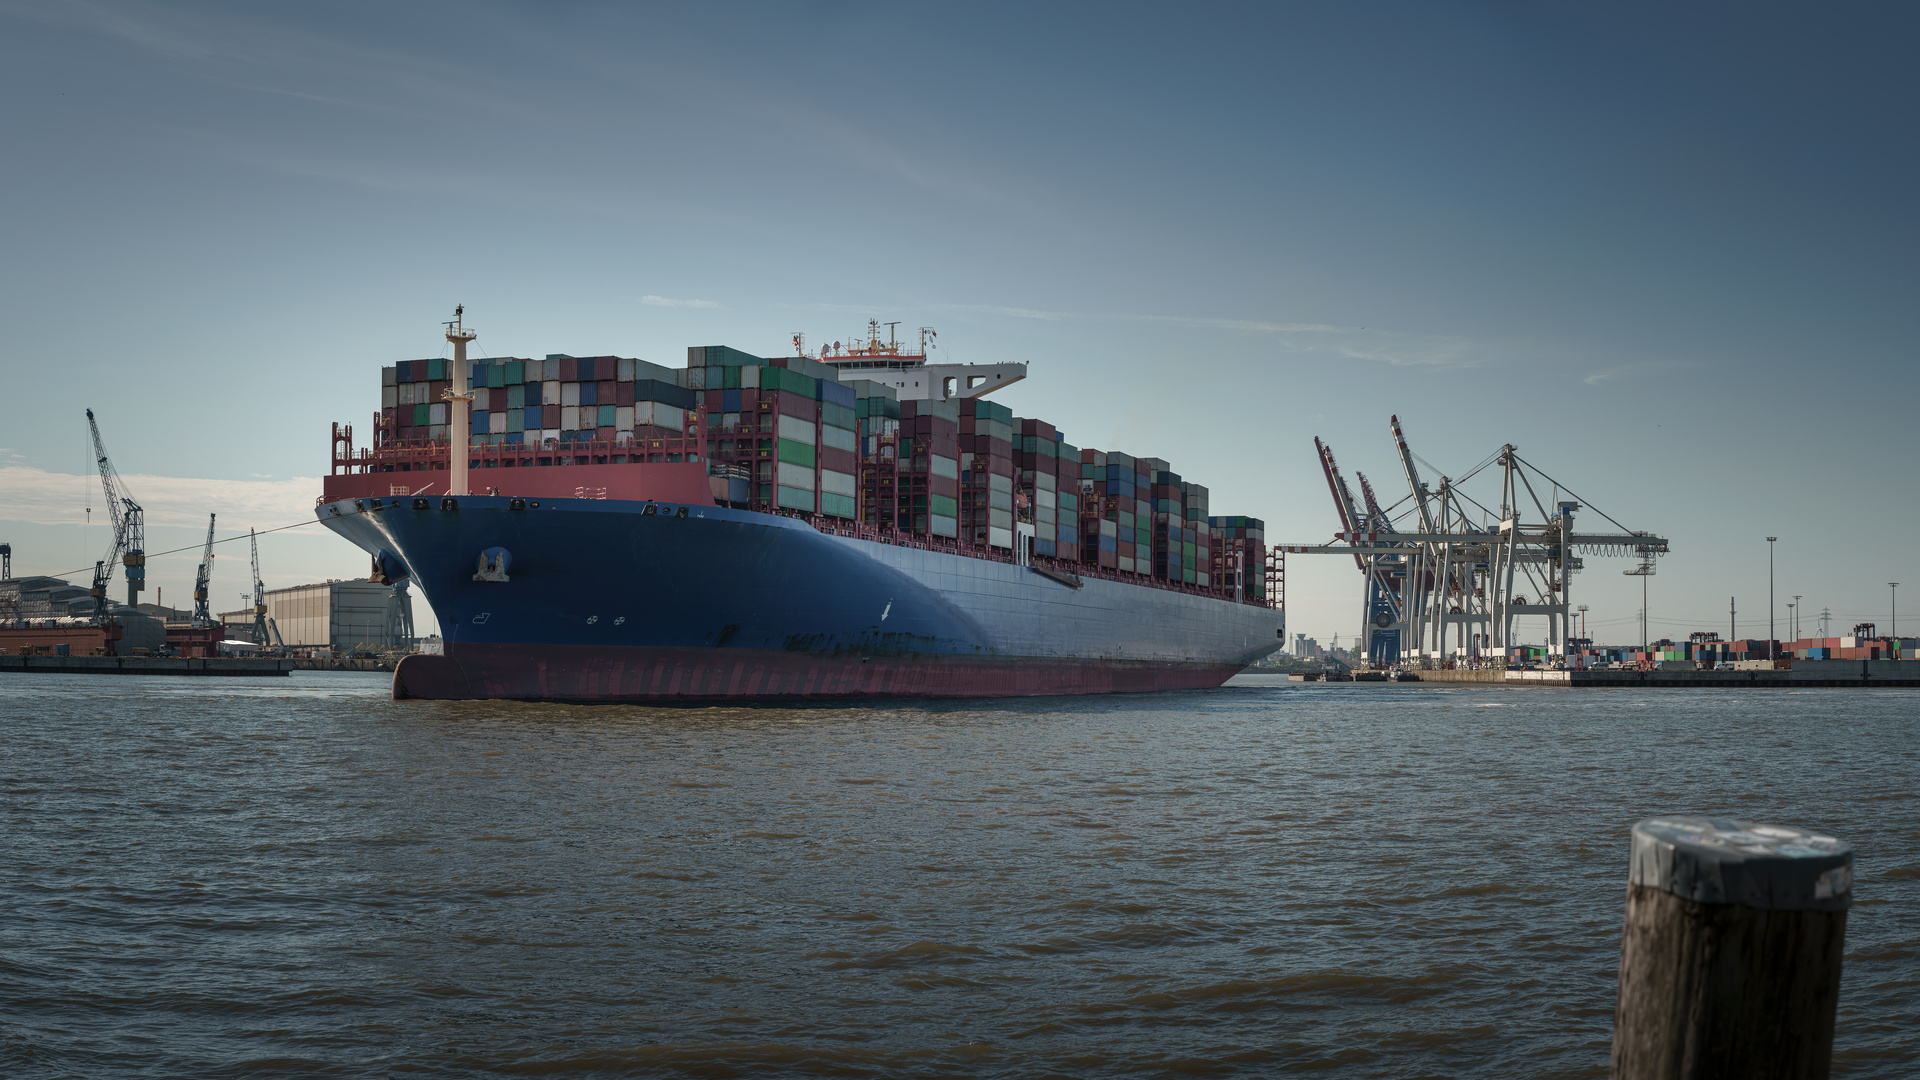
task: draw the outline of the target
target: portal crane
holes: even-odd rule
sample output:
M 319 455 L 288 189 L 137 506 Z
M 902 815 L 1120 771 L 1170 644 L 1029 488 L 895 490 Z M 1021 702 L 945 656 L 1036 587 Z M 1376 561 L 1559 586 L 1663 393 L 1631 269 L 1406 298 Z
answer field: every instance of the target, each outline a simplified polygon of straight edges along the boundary
M 210 513 L 208 531 L 202 557 L 197 570 L 194 595 L 194 606 L 191 624 L 197 628 L 212 626 L 209 597 L 211 563 L 214 557 L 215 514 Z
M 253 582 L 254 620 L 254 636 L 257 643 L 264 648 L 269 646 L 285 649 L 284 641 L 280 637 L 276 624 L 267 614 L 263 581 L 260 574 L 257 541 L 257 533 L 250 529 L 250 536 Z
M 90 594 L 95 601 L 95 622 L 104 622 L 107 614 L 106 590 L 115 563 L 123 564 L 126 569 L 128 607 L 137 606 L 139 593 L 145 586 L 144 519 L 142 506 L 128 495 L 107 454 L 92 409 L 86 412 L 107 508 L 113 528 L 113 546 L 107 558 L 96 563 Z

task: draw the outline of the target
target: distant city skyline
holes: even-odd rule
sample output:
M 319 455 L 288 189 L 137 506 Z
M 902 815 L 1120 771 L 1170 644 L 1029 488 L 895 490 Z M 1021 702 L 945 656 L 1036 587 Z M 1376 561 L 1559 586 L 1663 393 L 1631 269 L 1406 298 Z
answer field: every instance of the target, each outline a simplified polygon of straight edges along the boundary
M 84 569 L 106 549 L 83 411 L 94 408 L 115 463 L 149 510 L 149 548 L 192 551 L 154 560 L 147 597 L 187 598 L 209 510 L 226 536 L 310 517 L 334 420 L 366 430 L 383 364 L 443 353 L 437 323 L 464 302 L 482 355 L 619 354 L 680 366 L 688 345 L 725 344 L 765 354 L 850 336 L 870 318 L 937 327 L 949 362 L 1026 361 L 1031 376 L 995 399 L 1058 426 L 1074 444 L 1162 458 L 1212 491 L 1213 512 L 1264 518 L 1270 541 L 1321 542 L 1338 527 L 1311 446 L 1317 434 L 1394 502 L 1402 487 L 1386 420 L 1397 412 L 1422 458 L 1456 476 L 1507 442 L 1623 523 L 1673 540 L 1649 587 L 1652 637 L 1725 630 L 1726 597 L 1764 634 L 1772 535 L 1777 627 L 1797 600 L 1801 630 L 1891 620 L 1890 582 L 1906 580 L 1916 517 L 1905 472 L 1916 387 L 1912 92 L 1906 86 L 1917 15 L 1909 9 L 1619 5 L 1554 9 L 1477 5 L 1024 8 L 341 5 L 313 8 L 107 2 L 0 6 L 7 259 L 0 284 L 9 418 L 0 435 L 0 530 L 18 575 Z M 1348 642 L 1359 625 L 1360 578 L 1348 560 L 1290 560 L 1288 633 Z M 364 555 L 313 525 L 262 538 L 268 587 L 366 574 Z M 1594 639 L 1624 645 L 1638 636 L 1640 589 L 1621 559 L 1590 558 L 1572 585 Z M 213 596 L 243 592 L 245 542 L 222 545 Z

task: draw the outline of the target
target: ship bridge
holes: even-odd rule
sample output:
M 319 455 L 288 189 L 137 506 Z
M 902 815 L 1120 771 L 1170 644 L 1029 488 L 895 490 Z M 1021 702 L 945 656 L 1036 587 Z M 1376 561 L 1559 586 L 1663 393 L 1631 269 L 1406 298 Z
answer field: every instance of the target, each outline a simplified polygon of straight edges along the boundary
M 897 341 L 897 322 L 889 322 L 889 339 L 878 338 L 878 320 L 869 320 L 867 341 L 844 344 L 837 342 L 820 347 L 819 361 L 836 369 L 842 382 L 860 378 L 893 387 L 900 400 L 944 400 L 981 397 L 1026 378 L 1028 366 L 1024 363 L 974 364 L 928 364 L 927 353 L 937 335 L 931 327 L 920 327 L 918 348 Z M 804 349 L 804 340 L 796 334 L 795 347 Z

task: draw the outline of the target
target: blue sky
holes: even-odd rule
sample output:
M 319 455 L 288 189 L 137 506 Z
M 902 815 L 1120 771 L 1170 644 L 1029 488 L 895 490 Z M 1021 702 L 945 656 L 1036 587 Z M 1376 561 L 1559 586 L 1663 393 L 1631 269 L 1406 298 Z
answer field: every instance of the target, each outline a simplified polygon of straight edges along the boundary
M 1506 441 L 1617 519 L 1673 538 L 1652 589 L 1655 631 L 1725 630 L 1727 597 L 1739 596 L 1744 635 L 1765 623 L 1767 534 L 1779 535 L 1778 604 L 1797 592 L 1842 623 L 1887 617 L 1888 582 L 1912 577 L 1915 256 L 1915 13 L 1893 5 L 1527 5 L 1508 3 L 1131 7 L 1123 5 L 86 4 L 0 2 L 0 186 L 0 346 L 9 416 L 0 444 L 0 529 L 23 572 L 69 571 L 99 558 L 104 529 L 81 536 L 86 407 L 95 408 L 120 471 L 156 506 L 150 549 L 196 544 L 208 509 L 238 528 L 299 521 L 325 467 L 328 424 L 371 415 L 380 365 L 442 352 L 436 321 L 464 301 L 487 354 L 621 353 L 679 365 L 691 343 L 779 352 L 796 329 L 817 341 L 850 336 L 870 317 L 938 327 L 948 361 L 1026 360 L 1033 375 L 1002 398 L 1016 413 L 1054 421 L 1076 444 L 1163 458 L 1212 489 L 1215 512 L 1263 516 L 1275 540 L 1318 541 L 1336 528 L 1311 437 L 1399 497 L 1387 417 L 1397 411 L 1423 458 L 1458 473 Z M 1292 627 L 1322 639 L 1353 633 L 1360 583 L 1348 560 L 1291 566 Z M 356 551 L 310 527 L 262 541 L 270 586 L 364 572 Z M 1639 584 L 1597 558 L 1574 584 L 1601 640 L 1631 641 Z M 192 555 L 156 560 L 150 574 L 171 601 L 191 592 Z M 214 598 L 246 588 L 239 560 L 220 561 Z

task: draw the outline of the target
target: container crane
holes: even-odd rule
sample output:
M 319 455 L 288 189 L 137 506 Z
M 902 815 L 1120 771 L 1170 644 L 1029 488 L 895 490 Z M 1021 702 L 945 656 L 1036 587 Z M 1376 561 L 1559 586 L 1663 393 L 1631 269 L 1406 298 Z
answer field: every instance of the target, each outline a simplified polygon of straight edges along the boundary
M 90 594 L 95 602 L 94 621 L 103 623 L 107 615 L 106 589 L 112 575 L 114 563 L 124 564 L 126 570 L 128 607 L 137 606 L 139 593 L 145 586 L 144 517 L 142 506 L 128 495 L 107 454 L 92 409 L 87 409 L 86 414 L 104 491 L 105 501 L 113 529 L 113 546 L 107 558 L 96 563 Z
M 211 563 L 214 556 L 215 515 L 210 513 L 208 531 L 202 557 L 197 570 L 194 595 L 194 606 L 191 624 L 198 629 L 213 625 L 210 609 L 209 594 Z
M 264 585 L 260 575 L 257 542 L 257 533 L 250 529 L 251 558 L 252 562 L 254 614 L 254 633 L 256 642 L 263 647 L 286 648 L 274 622 L 268 615 L 264 595 Z
M 1342 528 L 1329 543 L 1273 546 L 1275 553 L 1350 555 L 1367 577 L 1359 652 L 1374 664 L 1421 657 L 1479 656 L 1483 648 L 1503 651 L 1512 644 L 1514 621 L 1522 617 L 1546 617 L 1550 651 L 1564 655 L 1571 632 L 1570 574 L 1585 568 L 1581 555 L 1631 555 L 1641 560 L 1629 576 L 1651 576 L 1658 558 L 1669 551 L 1669 540 L 1646 531 L 1629 530 L 1600 510 L 1558 495 L 1567 488 L 1519 456 L 1514 445 L 1505 443 L 1459 480 L 1442 476 L 1436 493 L 1423 484 L 1396 416 L 1390 425 L 1417 516 L 1416 532 L 1400 532 L 1362 481 L 1367 500 L 1364 514 L 1357 507 L 1325 444 L 1314 439 Z M 1501 486 L 1497 512 L 1461 492 L 1460 483 L 1495 465 Z M 1619 532 L 1578 532 L 1574 526 L 1574 515 L 1583 509 L 1597 513 Z M 1551 507 L 1539 499 L 1534 478 L 1556 491 Z M 1476 523 L 1460 499 L 1479 509 L 1484 521 Z M 1531 521 L 1522 506 L 1538 514 Z

